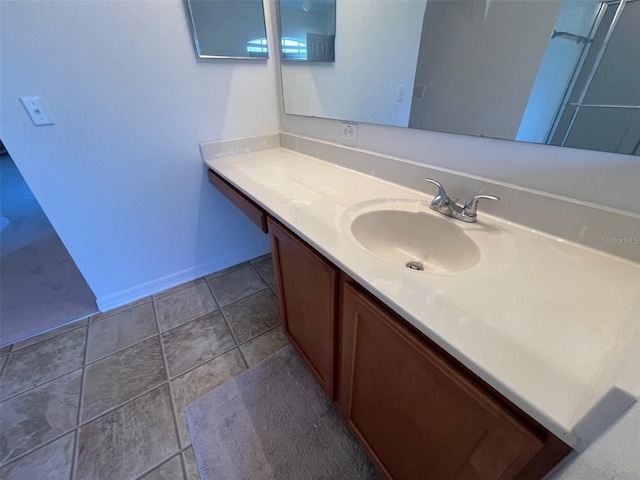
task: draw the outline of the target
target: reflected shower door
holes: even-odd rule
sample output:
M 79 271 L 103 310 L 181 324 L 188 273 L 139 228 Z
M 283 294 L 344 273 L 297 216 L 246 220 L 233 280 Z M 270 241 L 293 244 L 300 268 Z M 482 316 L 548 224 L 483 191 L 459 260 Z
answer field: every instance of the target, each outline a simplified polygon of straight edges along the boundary
M 548 144 L 640 155 L 640 69 L 629 69 L 628 65 L 640 65 L 640 0 L 623 0 L 601 3 L 600 23 L 595 30 L 589 50 L 581 67 L 575 74 L 575 82 L 566 96 L 549 139 Z

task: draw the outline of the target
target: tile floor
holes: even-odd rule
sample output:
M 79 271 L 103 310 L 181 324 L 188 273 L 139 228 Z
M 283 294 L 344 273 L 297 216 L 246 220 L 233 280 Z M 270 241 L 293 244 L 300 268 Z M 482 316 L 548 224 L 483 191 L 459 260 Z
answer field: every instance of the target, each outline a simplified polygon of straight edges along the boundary
M 118 309 L 98 315 L 34 338 L 2 348 L 0 354 L 0 479 L 72 479 L 76 480 L 137 479 L 198 479 L 198 475 L 183 409 L 190 402 L 261 360 L 287 343 L 281 329 L 270 255 L 265 256 L 169 290 Z

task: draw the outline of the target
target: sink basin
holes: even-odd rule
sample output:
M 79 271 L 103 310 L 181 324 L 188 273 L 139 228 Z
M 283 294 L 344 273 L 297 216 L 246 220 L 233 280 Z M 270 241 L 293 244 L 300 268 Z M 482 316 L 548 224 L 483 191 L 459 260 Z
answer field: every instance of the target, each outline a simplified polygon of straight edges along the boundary
M 356 214 L 351 221 L 350 228 L 353 238 L 368 252 L 379 259 L 397 266 L 438 274 L 454 273 L 470 269 L 479 263 L 481 256 L 480 250 L 475 242 L 452 220 L 424 210 L 424 203 L 417 208 L 415 202 L 406 206 L 395 207 L 372 210 Z

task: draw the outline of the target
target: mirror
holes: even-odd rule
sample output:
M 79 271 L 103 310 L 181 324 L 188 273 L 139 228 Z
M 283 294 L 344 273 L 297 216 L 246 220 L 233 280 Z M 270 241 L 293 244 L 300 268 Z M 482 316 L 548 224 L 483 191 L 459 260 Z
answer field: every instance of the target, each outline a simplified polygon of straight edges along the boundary
M 281 52 L 283 61 L 310 62 L 335 62 L 335 38 L 336 0 L 280 0 L 279 5 Z
M 325 64 L 282 62 L 285 113 L 429 130 L 640 155 L 640 28 L 640 0 L 544 0 L 337 0 L 335 17 L 336 29 L 335 63 Z
M 262 0 L 187 0 L 190 14 L 197 53 L 200 58 L 268 59 L 268 49 L 263 5 Z

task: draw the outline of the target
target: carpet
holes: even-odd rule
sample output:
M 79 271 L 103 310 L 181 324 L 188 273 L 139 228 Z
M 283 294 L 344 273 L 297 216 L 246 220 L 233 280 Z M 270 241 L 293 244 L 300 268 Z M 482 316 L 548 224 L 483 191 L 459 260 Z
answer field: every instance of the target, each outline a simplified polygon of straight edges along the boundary
M 0 207 L 2 215 L 10 221 L 0 235 L 0 347 L 47 331 L 98 312 L 95 296 L 85 280 L 10 157 L 6 155 L 0 159 Z
M 188 405 L 185 410 L 194 452 L 202 480 L 322 480 L 336 479 L 352 480 L 381 478 L 358 443 L 347 429 L 336 407 L 330 402 L 291 346 L 288 345 L 255 366 L 230 380 Z

